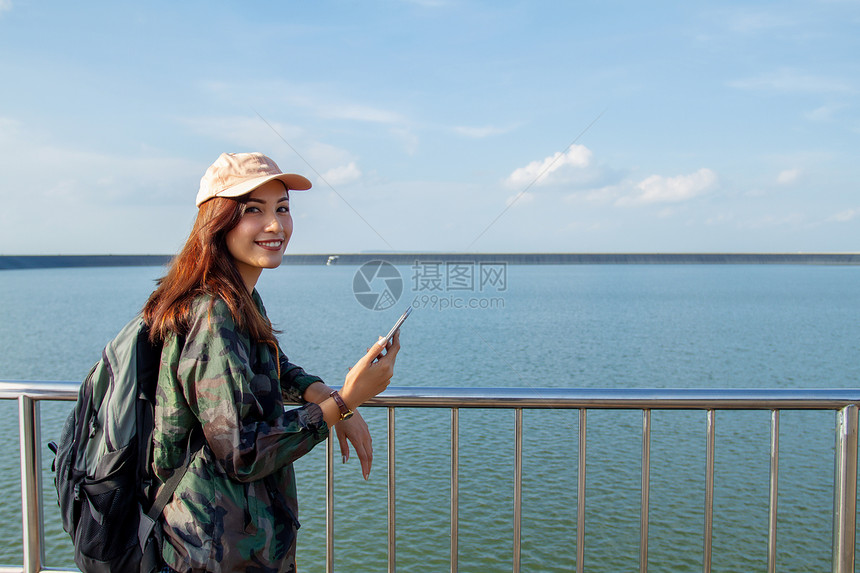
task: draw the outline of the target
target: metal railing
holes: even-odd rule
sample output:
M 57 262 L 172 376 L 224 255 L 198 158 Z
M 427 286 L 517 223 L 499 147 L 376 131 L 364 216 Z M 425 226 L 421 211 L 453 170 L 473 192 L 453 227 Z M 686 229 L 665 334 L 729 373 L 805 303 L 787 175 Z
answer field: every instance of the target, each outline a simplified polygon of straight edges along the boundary
M 451 468 L 450 571 L 458 571 L 459 481 L 459 408 L 512 409 L 515 413 L 513 572 L 520 572 L 521 546 L 523 440 L 522 414 L 524 409 L 579 409 L 579 434 L 576 571 L 583 572 L 585 549 L 586 422 L 588 410 L 607 409 L 637 410 L 642 411 L 640 558 L 640 572 L 647 572 L 649 523 L 651 410 L 703 410 L 707 416 L 703 549 L 703 572 L 710 573 L 712 557 L 715 431 L 717 410 L 763 410 L 771 412 L 769 505 L 768 520 L 767 571 L 776 571 L 776 518 L 778 486 L 780 412 L 784 410 L 834 410 L 837 414 L 833 524 L 832 569 L 834 573 L 854 572 L 857 483 L 859 389 L 819 390 L 777 390 L 621 389 L 615 390 L 577 389 L 417 388 L 393 387 L 364 406 L 388 408 L 388 571 L 395 571 L 396 556 L 395 471 L 395 412 L 397 408 L 446 408 L 451 410 Z M 41 516 L 39 404 L 40 400 L 75 400 L 78 383 L 0 382 L 0 399 L 18 400 L 21 454 L 23 541 L 23 567 L 0 570 L 30 573 L 55 570 L 44 568 L 44 535 Z M 333 443 L 328 439 L 326 469 L 326 571 L 334 570 Z

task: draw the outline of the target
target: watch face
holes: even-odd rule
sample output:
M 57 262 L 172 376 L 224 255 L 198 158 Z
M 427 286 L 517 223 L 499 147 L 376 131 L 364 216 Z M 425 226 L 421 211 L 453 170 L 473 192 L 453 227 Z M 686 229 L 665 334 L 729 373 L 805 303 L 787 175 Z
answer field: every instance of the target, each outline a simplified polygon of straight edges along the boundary
M 343 414 L 342 413 L 341 420 L 346 420 L 352 417 L 354 413 L 353 411 L 348 411 L 347 413 Z

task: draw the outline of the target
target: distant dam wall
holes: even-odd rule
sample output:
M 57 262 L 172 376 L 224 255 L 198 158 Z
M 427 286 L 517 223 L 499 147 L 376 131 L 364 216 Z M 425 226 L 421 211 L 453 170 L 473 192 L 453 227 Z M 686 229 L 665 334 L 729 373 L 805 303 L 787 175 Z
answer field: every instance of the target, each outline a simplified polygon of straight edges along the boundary
M 23 256 L 0 256 L 0 270 L 24 269 L 63 268 L 92 267 L 138 267 L 165 266 L 173 257 L 169 255 L 39 255 Z
M 331 264 L 357 266 L 373 260 L 383 260 L 395 265 L 443 262 L 500 263 L 520 265 L 587 265 L 610 264 L 777 264 L 800 265 L 860 265 L 860 253 L 345 253 L 341 254 L 288 254 L 284 256 L 284 264 L 301 265 L 320 265 Z M 23 255 L 19 256 L 0 256 L 0 270 L 85 267 L 110 267 L 165 266 L 171 259 L 173 255 Z

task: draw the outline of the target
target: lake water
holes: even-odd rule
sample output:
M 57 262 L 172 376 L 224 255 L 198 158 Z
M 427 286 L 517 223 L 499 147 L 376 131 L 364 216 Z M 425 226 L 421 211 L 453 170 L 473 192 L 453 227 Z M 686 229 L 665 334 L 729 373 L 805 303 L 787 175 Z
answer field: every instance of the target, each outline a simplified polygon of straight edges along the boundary
M 858 387 L 860 338 L 860 267 L 747 265 L 617 266 L 507 266 L 502 280 L 481 281 L 477 267 L 471 285 L 465 268 L 453 280 L 446 269 L 398 267 L 404 287 L 397 303 L 383 311 L 371 311 L 357 302 L 353 292 L 356 267 L 288 266 L 264 273 L 258 286 L 290 359 L 337 386 L 356 359 L 410 302 L 418 306 L 404 328 L 394 385 L 493 387 L 686 388 L 841 388 Z M 0 380 L 82 380 L 104 345 L 141 307 L 161 268 L 90 268 L 0 271 Z M 574 411 L 525 411 L 522 571 L 557 572 L 575 570 L 578 414 Z M 586 571 L 638 571 L 641 412 L 594 411 L 588 413 Z M 649 571 L 701 571 L 706 420 L 703 412 L 653 412 Z M 510 411 L 461 410 L 460 571 L 478 572 L 511 570 L 514 418 Z M 397 564 L 400 571 L 445 571 L 448 563 L 450 416 L 447 410 L 400 410 L 397 414 Z M 829 571 L 830 565 L 834 413 L 789 411 L 782 414 L 777 567 L 781 571 Z M 717 421 L 713 571 L 765 571 L 770 413 L 719 411 Z M 370 481 L 362 482 L 356 459 L 336 467 L 336 567 L 342 571 L 384 571 L 386 566 L 386 412 L 369 408 L 364 412 L 375 438 L 376 457 Z M 22 563 L 16 403 L 0 401 L 0 483 L 6 495 L 0 509 L 0 565 Z M 298 558 L 301 572 L 324 572 L 324 447 L 297 462 L 301 510 Z M 70 542 L 60 528 L 51 481 L 49 450 L 43 451 L 48 566 L 72 566 Z M 55 438 L 72 403 L 42 404 L 42 442 Z M 442 283 L 432 281 L 435 270 L 443 271 Z

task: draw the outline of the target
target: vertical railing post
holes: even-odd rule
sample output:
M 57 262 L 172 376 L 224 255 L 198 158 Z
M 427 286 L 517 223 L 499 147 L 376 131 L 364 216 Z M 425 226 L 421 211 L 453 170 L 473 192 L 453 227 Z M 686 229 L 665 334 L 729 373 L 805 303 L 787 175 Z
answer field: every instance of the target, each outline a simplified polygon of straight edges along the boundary
M 333 461 L 335 436 L 331 432 L 329 438 L 326 442 L 326 500 L 325 504 L 326 510 L 326 573 L 333 573 L 334 569 L 334 485 L 334 465 Z
M 40 502 L 41 483 L 40 436 L 39 403 L 28 396 L 22 395 L 18 397 L 19 407 L 19 424 L 21 471 L 23 546 L 23 572 L 28 573 L 36 573 L 41 570 L 41 565 L 44 560 L 42 518 L 42 510 Z
M 395 407 L 389 407 L 388 410 L 388 519 L 388 573 L 395 573 L 396 569 L 396 530 L 395 507 L 396 488 L 395 477 Z
M 640 573 L 646 573 L 648 566 L 648 549 L 649 527 L 650 499 L 650 456 L 651 434 L 651 410 L 645 409 L 643 412 L 643 423 L 641 473 L 641 498 L 640 521 Z
M 714 490 L 715 433 L 715 410 L 709 408 L 707 415 L 706 460 L 705 493 L 703 556 L 703 569 L 704 573 L 710 573 L 712 562 L 712 549 Z
M 768 523 L 768 554 L 767 573 L 776 573 L 777 516 L 778 502 L 779 447 L 779 432 L 780 410 L 773 410 L 772 415 L 771 427 L 770 460 L 769 506 Z
M 586 483 L 586 411 L 584 408 L 579 410 L 579 446 L 578 469 L 577 506 L 577 548 L 576 573 L 584 573 L 585 531 L 585 505 Z
M 450 543 L 451 547 L 450 562 L 450 573 L 458 573 L 458 552 L 459 502 L 459 408 L 451 408 L 452 418 L 451 485 L 451 522 Z
M 513 565 L 512 569 L 513 573 L 519 573 L 521 565 L 521 533 L 522 511 L 522 469 L 523 459 L 522 455 L 523 443 L 523 412 L 522 408 L 515 408 L 515 457 L 514 480 L 514 514 L 513 533 L 514 537 L 513 542 Z
M 837 573 L 854 573 L 856 513 L 858 435 L 858 407 L 852 404 L 841 409 L 837 415 L 837 425 L 835 455 L 835 470 L 833 527 L 832 572 Z

